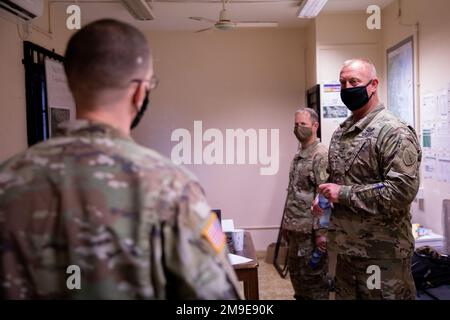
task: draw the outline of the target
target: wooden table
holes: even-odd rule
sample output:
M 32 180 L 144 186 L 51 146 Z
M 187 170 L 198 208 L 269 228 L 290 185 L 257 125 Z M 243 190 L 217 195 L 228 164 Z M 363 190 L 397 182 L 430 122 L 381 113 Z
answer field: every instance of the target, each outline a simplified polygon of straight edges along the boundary
M 247 258 L 252 259 L 252 261 L 245 263 L 233 265 L 236 274 L 239 281 L 243 281 L 244 287 L 244 295 L 247 300 L 259 300 L 258 275 L 258 263 L 255 250 L 251 236 L 250 232 L 244 232 L 244 246 L 243 251 L 231 252 L 233 253 Z

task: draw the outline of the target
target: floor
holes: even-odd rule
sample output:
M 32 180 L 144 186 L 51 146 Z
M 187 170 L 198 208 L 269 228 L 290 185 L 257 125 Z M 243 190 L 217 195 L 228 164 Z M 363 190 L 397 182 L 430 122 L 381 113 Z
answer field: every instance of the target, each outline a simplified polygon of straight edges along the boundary
M 437 300 L 435 299 L 442 300 L 450 300 L 450 285 L 443 285 L 438 287 L 429 289 L 426 291 L 430 294 L 427 294 L 423 292 L 418 291 L 418 295 L 417 300 Z
M 279 274 L 272 263 L 266 263 L 264 255 L 258 253 L 258 258 L 259 266 L 258 271 L 260 300 L 294 300 L 293 296 L 294 292 L 288 274 L 285 279 L 281 278 Z M 450 284 L 429 290 L 430 292 L 442 300 L 450 300 Z M 417 300 L 432 300 L 432 298 L 422 293 L 418 293 Z M 331 297 L 332 300 L 335 297 Z
M 258 261 L 259 265 L 258 269 L 259 287 L 260 300 L 294 300 L 293 296 L 294 292 L 290 281 L 289 274 L 285 279 L 281 278 L 278 272 L 274 267 L 272 263 L 267 263 L 264 258 L 264 255 L 258 254 Z
M 259 261 L 259 268 L 258 272 L 259 278 L 259 284 L 260 300 L 294 300 L 294 291 L 291 284 L 290 280 L 289 275 L 283 280 L 275 268 L 272 263 L 267 263 L 264 259 L 260 258 Z

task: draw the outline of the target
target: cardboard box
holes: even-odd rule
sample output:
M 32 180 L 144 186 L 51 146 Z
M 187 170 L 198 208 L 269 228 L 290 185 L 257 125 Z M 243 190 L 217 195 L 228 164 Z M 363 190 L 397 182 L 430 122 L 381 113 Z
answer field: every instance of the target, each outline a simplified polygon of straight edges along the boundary
M 273 264 L 275 252 L 276 243 L 271 243 L 268 247 L 266 253 L 265 262 L 268 263 Z M 279 263 L 277 264 L 284 265 L 286 262 L 286 258 L 288 250 L 288 247 L 285 245 L 280 245 L 277 262 Z

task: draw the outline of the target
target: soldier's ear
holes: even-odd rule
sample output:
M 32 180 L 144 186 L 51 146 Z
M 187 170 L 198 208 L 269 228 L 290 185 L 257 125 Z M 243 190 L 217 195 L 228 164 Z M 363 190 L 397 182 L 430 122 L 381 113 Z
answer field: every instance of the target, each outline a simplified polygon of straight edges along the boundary
M 314 122 L 313 127 L 317 130 L 319 127 L 319 122 L 315 121 L 317 122 Z
M 372 79 L 372 83 L 371 84 L 375 90 L 374 91 L 378 88 L 379 80 L 377 78 L 373 78 L 375 79 Z
M 139 82 L 135 89 L 134 93 L 132 97 L 132 101 L 133 105 L 139 109 L 142 105 L 143 102 L 145 98 L 146 92 L 146 86 L 144 82 Z

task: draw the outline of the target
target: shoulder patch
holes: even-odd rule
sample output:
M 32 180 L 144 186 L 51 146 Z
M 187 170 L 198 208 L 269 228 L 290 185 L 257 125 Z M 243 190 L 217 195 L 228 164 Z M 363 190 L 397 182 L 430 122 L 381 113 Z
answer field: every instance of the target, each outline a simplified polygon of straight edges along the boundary
M 226 238 L 223 232 L 222 231 L 220 223 L 216 215 L 217 214 L 211 214 L 211 216 L 202 232 L 202 234 L 208 241 L 217 253 L 219 253 L 223 250 L 226 243 Z
M 413 146 L 411 145 L 404 150 L 403 155 L 403 161 L 406 166 L 410 166 L 414 165 L 417 161 L 418 160 L 418 156 L 417 152 Z

